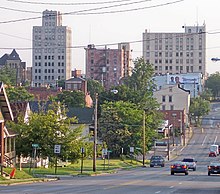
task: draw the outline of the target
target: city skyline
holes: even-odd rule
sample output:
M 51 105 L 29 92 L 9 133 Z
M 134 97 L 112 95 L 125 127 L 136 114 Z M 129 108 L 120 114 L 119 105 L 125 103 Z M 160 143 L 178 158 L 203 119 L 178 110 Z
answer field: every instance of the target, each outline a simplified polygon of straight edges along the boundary
M 85 49 L 88 44 L 93 44 L 98 48 L 102 48 L 106 45 L 110 48 L 116 48 L 119 42 L 131 42 L 132 58 L 140 57 L 143 55 L 142 50 L 142 35 L 146 29 L 151 32 L 183 32 L 182 26 L 187 25 L 189 26 L 206 24 L 207 42 L 206 46 L 207 50 L 206 61 L 208 73 L 213 73 L 219 70 L 220 64 L 211 62 L 211 57 L 220 57 L 220 26 L 218 26 L 218 17 L 217 17 L 219 1 L 213 0 L 212 3 L 202 2 L 198 0 L 191 1 L 189 0 L 168 0 L 164 1 L 160 0 L 143 1 L 133 0 L 121 0 L 117 1 L 99 0 L 94 1 L 90 0 L 73 1 L 67 0 L 63 1 L 47 0 L 43 2 L 34 0 L 25 1 L 19 0 L 2 0 L 1 4 L 0 38 L 1 43 L 0 50 L 0 56 L 6 53 L 10 53 L 15 48 L 23 62 L 27 62 L 27 66 L 32 66 L 32 30 L 33 26 L 39 26 L 42 21 L 41 16 L 43 11 L 47 9 L 49 10 L 60 11 L 63 15 L 63 25 L 72 27 L 72 68 L 80 69 L 85 73 Z

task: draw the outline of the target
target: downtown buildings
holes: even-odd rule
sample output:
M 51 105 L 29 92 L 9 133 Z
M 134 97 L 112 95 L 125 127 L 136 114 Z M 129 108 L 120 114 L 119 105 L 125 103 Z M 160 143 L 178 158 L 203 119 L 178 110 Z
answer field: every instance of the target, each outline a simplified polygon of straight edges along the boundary
M 99 81 L 105 88 L 106 89 L 110 89 L 111 87 L 119 85 L 123 78 L 129 76 L 131 73 L 131 53 L 130 44 L 128 43 L 119 43 L 117 49 L 113 49 L 107 48 L 107 46 L 104 48 L 99 49 L 95 48 L 95 45 L 90 45 L 89 44 L 87 48 L 85 48 L 86 52 L 86 77 L 87 79 L 91 79 Z
M 168 73 L 171 74 L 194 73 L 200 73 L 204 76 L 206 76 L 206 30 L 205 25 L 201 26 L 183 26 L 186 32 L 180 33 L 166 33 L 160 32 L 156 33 L 148 32 L 146 29 L 143 35 L 143 56 L 146 62 L 150 64 L 153 64 L 155 73 L 157 75 L 163 75 Z
M 55 86 L 59 80 L 65 80 L 71 78 L 71 42 L 72 44 L 71 35 L 71 29 L 66 26 L 62 26 L 62 16 L 59 12 L 55 11 L 51 11 L 45 10 L 42 17 L 42 26 L 33 26 L 33 38 L 32 69 L 32 86 L 36 87 Z

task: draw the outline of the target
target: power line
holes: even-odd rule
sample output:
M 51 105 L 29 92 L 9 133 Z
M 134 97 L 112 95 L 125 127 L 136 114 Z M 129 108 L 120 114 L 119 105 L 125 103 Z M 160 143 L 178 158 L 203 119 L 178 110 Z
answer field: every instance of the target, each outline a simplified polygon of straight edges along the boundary
M 56 3 L 48 2 L 50 3 L 40 2 L 27 1 L 17 0 L 5 0 L 8 1 L 13 2 L 26 4 L 45 5 L 60 5 L 58 6 L 62 5 L 60 6 L 64 5 L 62 6 L 71 5 L 90 5 L 105 4 L 117 3 L 122 2 L 133 1 L 131 0 L 121 0 L 111 1 L 97 2 L 93 2 L 77 3 Z M 152 0 L 148 0 L 150 1 Z
M 183 1 L 185 0 L 179 0 L 162 4 L 154 5 L 145 7 L 129 9 L 126 10 L 110 11 L 98 13 L 99 12 L 93 13 L 82 13 L 84 12 L 93 11 L 97 10 L 113 8 L 123 6 L 135 4 L 142 3 L 150 0 L 141 0 L 143 1 L 138 1 L 134 2 L 121 4 L 109 6 L 100 7 L 98 8 L 94 8 L 82 10 L 71 12 L 69 12 L 61 14 L 62 15 L 83 15 L 100 14 L 104 14 L 117 13 L 128 12 L 141 10 L 146 9 L 153 8 L 170 5 L 171 4 L 175 4 Z M 0 22 L 0 24 L 14 23 L 17 22 L 27 21 L 37 19 L 41 19 L 42 17 L 43 16 L 39 16 L 37 17 L 33 17 L 18 19 L 13 20 L 5 21 Z

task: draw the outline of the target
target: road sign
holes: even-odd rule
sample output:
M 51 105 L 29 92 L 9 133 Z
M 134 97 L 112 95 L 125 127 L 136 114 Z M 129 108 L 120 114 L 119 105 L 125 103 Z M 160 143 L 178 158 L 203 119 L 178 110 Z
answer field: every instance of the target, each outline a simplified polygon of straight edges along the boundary
M 105 148 L 102 149 L 102 154 L 105 155 L 107 155 L 107 149 Z
M 130 152 L 133 153 L 134 153 L 134 147 L 130 147 Z
M 33 149 L 34 148 L 38 148 L 39 146 L 39 144 L 32 144 Z
M 61 149 L 61 145 L 54 145 L 54 153 L 59 154 Z

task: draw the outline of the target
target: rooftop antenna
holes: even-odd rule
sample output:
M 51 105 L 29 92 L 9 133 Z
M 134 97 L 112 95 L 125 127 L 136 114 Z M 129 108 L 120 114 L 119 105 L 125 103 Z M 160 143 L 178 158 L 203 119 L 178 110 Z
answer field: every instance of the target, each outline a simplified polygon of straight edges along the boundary
M 199 27 L 198 18 L 198 7 L 196 7 L 196 20 L 197 30 L 197 34 L 198 32 L 198 25 Z

